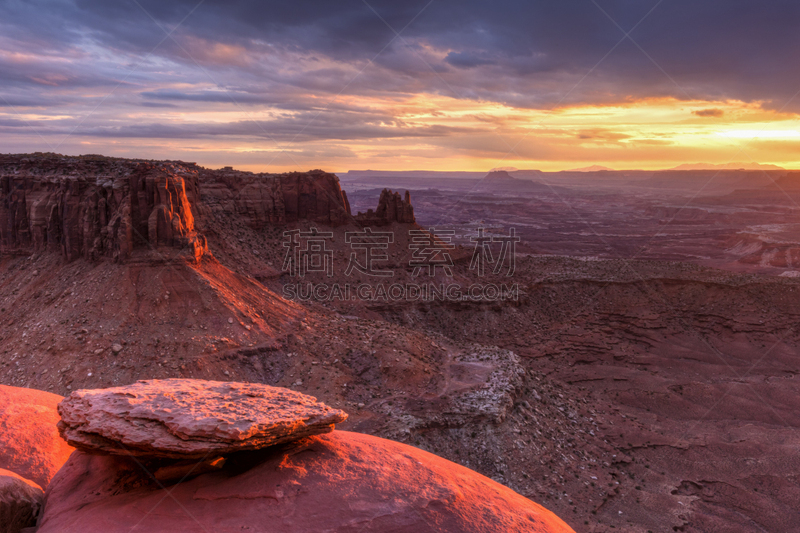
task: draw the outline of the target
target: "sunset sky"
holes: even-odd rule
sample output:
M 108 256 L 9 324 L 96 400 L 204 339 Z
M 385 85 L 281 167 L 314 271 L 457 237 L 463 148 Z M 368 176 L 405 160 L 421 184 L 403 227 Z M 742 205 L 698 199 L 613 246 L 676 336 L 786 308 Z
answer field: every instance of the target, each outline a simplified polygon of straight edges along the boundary
M 672 167 L 682 163 L 760 162 L 800 169 L 800 30 L 800 3 L 787 1 L 698 0 L 426 1 L 343 0 L 339 1 L 103 0 L 0 0 L 0 153 L 46 151 L 194 161 L 213 168 L 228 165 L 253 171 L 382 169 L 485 170 L 495 167 L 559 170 L 598 164 L 620 169 Z

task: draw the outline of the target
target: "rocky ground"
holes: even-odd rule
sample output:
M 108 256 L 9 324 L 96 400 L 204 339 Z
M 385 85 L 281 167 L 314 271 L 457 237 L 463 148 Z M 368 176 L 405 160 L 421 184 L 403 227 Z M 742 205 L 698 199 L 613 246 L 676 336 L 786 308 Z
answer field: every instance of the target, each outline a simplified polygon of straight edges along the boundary
M 3 533 L 46 532 L 70 533 L 115 532 L 139 529 L 156 533 L 170 531 L 235 533 L 240 531 L 298 533 L 342 531 L 414 533 L 440 531 L 479 533 L 500 530 L 512 533 L 573 533 L 573 529 L 544 507 L 469 469 L 411 446 L 364 434 L 334 429 L 348 415 L 300 392 L 264 384 L 190 379 L 144 380 L 122 387 L 74 391 L 66 399 L 32 389 L 0 386 L 0 423 L 10 422 L 17 413 L 27 415 L 23 423 L 6 426 L 0 441 L 0 529 Z M 59 471 L 37 483 L 27 478 L 37 472 L 32 458 L 51 459 Z M 6 453 L 10 447 L 35 444 L 27 456 Z M 65 446 L 65 440 L 77 446 L 69 455 L 51 453 L 55 447 Z M 53 435 L 55 417 L 59 433 Z
M 308 275 L 302 283 L 375 282 L 365 275 L 343 275 L 349 257 L 344 233 L 362 229 L 352 217 L 325 224 L 309 219 L 271 223 L 232 185 L 198 178 L 194 230 L 208 242 L 200 259 L 173 245 L 139 246 L 126 261 L 80 257 L 68 263 L 58 251 L 33 248 L 0 255 L 0 383 L 35 388 L 65 395 L 73 390 L 127 384 L 139 379 L 180 377 L 265 383 L 300 390 L 351 414 L 341 428 L 387 437 L 425 449 L 485 474 L 551 509 L 577 531 L 790 531 L 800 526 L 794 503 L 798 495 L 797 433 L 798 357 L 796 279 L 728 273 L 683 263 L 530 256 L 518 259 L 512 280 L 520 286 L 517 302 L 291 301 L 281 297 L 296 278 L 281 273 L 286 253 L 284 231 L 319 227 L 332 232 L 334 276 Z M 374 228 L 395 232 L 386 262 L 401 283 L 412 281 L 408 232 L 415 224 L 387 220 Z M 478 279 L 469 269 L 470 250 L 455 247 L 452 281 L 440 274 L 432 281 L 462 284 L 508 281 L 491 275 Z

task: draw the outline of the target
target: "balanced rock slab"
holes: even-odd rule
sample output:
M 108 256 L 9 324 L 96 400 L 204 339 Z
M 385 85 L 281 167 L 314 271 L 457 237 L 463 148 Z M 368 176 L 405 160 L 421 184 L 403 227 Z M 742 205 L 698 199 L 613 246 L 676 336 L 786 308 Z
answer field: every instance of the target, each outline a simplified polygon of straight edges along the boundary
M 105 389 L 74 391 L 57 406 L 61 417 L 58 428 L 63 438 L 74 447 L 93 453 L 159 458 L 202 458 L 242 451 L 255 450 L 300 439 L 309 436 L 332 431 L 335 424 L 347 419 L 346 412 L 329 407 L 310 396 L 287 389 L 252 383 L 220 382 L 189 379 L 143 380 L 131 385 Z
M 59 420 L 57 406 L 63 397 L 39 390 L 0 385 L 0 468 L 14 472 L 44 488 L 74 450 L 59 435 L 56 425 Z
M 152 533 L 351 533 L 575 533 L 572 529 L 552 512 L 504 486 L 460 465 L 407 445 L 367 435 L 339 430 L 254 454 L 240 454 L 218 472 L 205 474 L 172 486 L 167 492 L 142 471 L 142 465 L 131 457 L 92 455 L 76 452 L 51 483 L 37 533 L 122 533 L 134 530 Z
M 41 488 L 36 484 L 8 470 L 0 469 L 0 533 L 19 533 L 23 528 L 35 526 L 37 518 L 43 502 L 44 494 Z

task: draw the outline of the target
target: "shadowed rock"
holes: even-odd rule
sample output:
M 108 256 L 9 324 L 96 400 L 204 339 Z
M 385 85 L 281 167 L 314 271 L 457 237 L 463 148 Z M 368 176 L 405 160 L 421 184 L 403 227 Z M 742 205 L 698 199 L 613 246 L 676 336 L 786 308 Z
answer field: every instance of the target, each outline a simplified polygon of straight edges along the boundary
M 23 528 L 35 526 L 37 517 L 43 501 L 43 491 L 38 485 L 8 470 L 0 469 L 0 533 L 19 533 Z
M 313 435 L 332 431 L 335 424 L 348 418 L 345 412 L 331 408 L 312 397 L 287 389 L 258 384 L 207 381 L 187 379 L 145 380 L 128 386 L 105 389 L 76 391 L 58 405 L 62 419 L 57 426 L 64 439 L 77 448 L 94 453 L 170 458 L 204 458 L 238 451 L 255 450 Z
M 415 223 L 415 219 L 413 207 L 410 198 L 410 192 L 406 191 L 405 196 L 402 198 L 399 192 L 393 192 L 388 189 L 383 189 L 380 196 L 378 206 L 376 210 L 369 209 L 366 213 L 359 212 L 355 218 L 357 222 L 364 226 L 383 226 L 394 222 L 403 223 Z

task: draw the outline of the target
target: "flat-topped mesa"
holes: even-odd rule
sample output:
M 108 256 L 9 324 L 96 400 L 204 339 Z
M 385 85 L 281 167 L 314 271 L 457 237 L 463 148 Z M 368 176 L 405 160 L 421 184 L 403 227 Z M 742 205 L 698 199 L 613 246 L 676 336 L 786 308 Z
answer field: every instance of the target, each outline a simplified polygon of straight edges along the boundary
M 415 219 L 413 207 L 410 200 L 410 192 L 406 190 L 404 199 L 399 192 L 393 192 L 389 189 L 384 189 L 381 193 L 379 200 L 377 209 L 374 211 L 370 209 L 365 213 L 359 212 L 355 217 L 356 221 L 365 226 L 380 226 L 390 224 L 394 222 L 403 223 L 415 223 Z
M 218 216 L 235 216 L 256 230 L 272 224 L 288 224 L 305 221 L 331 226 L 348 224 L 385 225 L 393 222 L 413 223 L 415 219 L 408 191 L 404 197 L 385 188 L 381 194 L 377 210 L 353 217 L 348 199 L 336 175 L 319 170 L 275 174 L 243 172 L 228 167 L 213 170 L 178 161 L 147 161 L 94 156 L 69 157 L 56 154 L 28 154 L 24 155 L 0 155 L 0 254 L 26 254 L 45 251 L 59 252 L 69 261 L 82 257 L 93 260 L 105 257 L 121 262 L 130 259 L 135 249 L 148 250 L 163 257 L 185 257 L 197 261 L 208 252 L 208 244 L 202 232 L 210 218 Z
M 65 157 L 54 154 L 29 156 L 0 156 L 0 253 L 26 253 L 44 251 L 60 251 L 66 259 L 109 257 L 119 261 L 129 258 L 134 248 L 156 249 L 160 247 L 178 248 L 196 261 L 208 250 L 205 238 L 196 232 L 190 198 L 197 198 L 197 181 L 186 175 L 194 165 L 169 162 L 152 162 L 96 157 Z
M 207 458 L 242 451 L 250 451 L 298 440 L 310 436 L 332 431 L 335 424 L 346 420 L 347 413 L 330 407 L 310 396 L 287 389 L 252 383 L 219 382 L 190 379 L 142 380 L 131 385 L 106 389 L 74 391 L 57 406 L 61 419 L 57 426 L 63 438 L 73 446 L 90 453 L 176 459 Z
M 495 171 L 491 171 L 482 179 L 485 181 L 519 181 L 515 177 L 511 175 L 508 171 L 504 170 L 497 170 Z
M 215 212 L 235 213 L 256 230 L 270 224 L 283 224 L 304 220 L 334 226 L 342 225 L 352 221 L 349 203 L 336 175 L 319 170 L 278 174 L 253 173 L 234 170 L 228 166 L 221 170 L 201 170 L 199 183 L 202 199 L 201 212 L 209 215 Z

